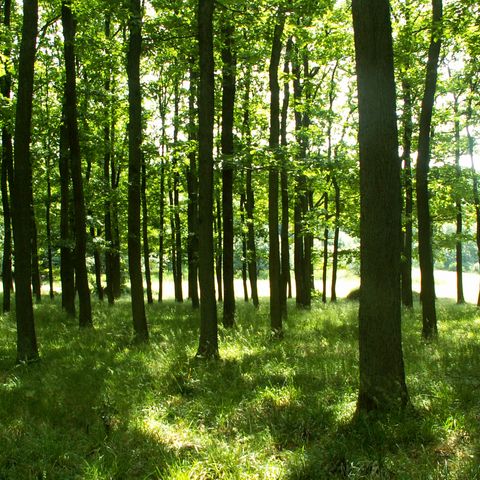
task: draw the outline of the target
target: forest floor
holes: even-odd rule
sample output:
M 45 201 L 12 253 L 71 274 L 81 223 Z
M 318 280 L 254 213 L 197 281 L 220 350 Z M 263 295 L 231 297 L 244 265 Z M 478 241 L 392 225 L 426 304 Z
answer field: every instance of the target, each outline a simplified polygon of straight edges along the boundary
M 283 340 L 272 340 L 268 333 L 268 302 L 264 298 L 259 311 L 239 300 L 236 327 L 231 330 L 220 329 L 220 361 L 195 360 L 199 319 L 189 306 L 167 302 L 146 306 L 151 335 L 150 345 L 133 346 L 129 301 L 124 298 L 111 307 L 94 301 L 94 330 L 81 330 L 61 312 L 59 298 L 35 306 L 41 361 L 33 365 L 15 365 L 15 315 L 0 316 L 0 479 L 24 480 L 35 479 L 287 479 L 480 479 L 480 311 L 472 305 L 458 306 L 447 300 L 438 301 L 440 339 L 426 344 L 421 338 L 420 305 L 403 315 L 404 351 L 408 386 L 413 408 L 385 416 L 354 417 L 358 383 L 357 352 L 357 303 L 345 301 L 326 306 L 316 301 L 310 311 L 298 311 L 291 302 Z

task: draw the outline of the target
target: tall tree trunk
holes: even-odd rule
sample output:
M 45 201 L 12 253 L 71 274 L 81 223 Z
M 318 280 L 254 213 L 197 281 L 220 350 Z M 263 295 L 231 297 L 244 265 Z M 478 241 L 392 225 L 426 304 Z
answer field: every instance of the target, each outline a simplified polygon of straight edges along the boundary
M 15 247 L 15 285 L 17 336 L 17 361 L 31 362 L 39 358 L 35 331 L 31 285 L 31 239 L 32 173 L 30 155 L 31 125 L 35 54 L 38 17 L 38 5 L 37 0 L 23 0 L 23 17 L 22 36 L 20 48 L 18 84 L 15 123 L 14 154 L 14 177 L 12 193 L 13 219 L 13 231 Z
M 79 299 L 79 326 L 84 327 L 92 327 L 92 318 L 90 292 L 86 264 L 86 221 L 80 149 L 78 129 L 76 89 L 75 37 L 75 21 L 72 13 L 70 1 L 62 1 L 62 20 L 64 36 L 64 49 L 66 76 L 65 89 L 65 99 L 66 121 L 68 135 L 74 204 L 75 230 L 75 265 L 76 283 Z
M 431 41 L 428 54 L 424 95 L 422 101 L 419 128 L 418 151 L 416 174 L 417 211 L 418 215 L 418 243 L 421 277 L 422 319 L 423 323 L 422 334 L 424 338 L 431 338 L 437 336 L 437 322 L 435 302 L 434 265 L 432 246 L 432 230 L 429 201 L 428 179 L 430 155 L 431 125 L 436 87 L 438 63 L 441 45 L 441 33 L 440 24 L 442 20 L 442 0 L 432 0 L 432 11 L 433 15 Z
M 335 174 L 334 172 L 332 179 L 335 194 L 334 196 L 335 202 L 334 225 L 335 225 L 334 230 L 333 248 L 332 255 L 332 268 L 331 291 L 331 302 L 337 302 L 337 297 L 336 288 L 338 269 L 338 257 L 339 251 L 340 215 L 341 207 L 340 188 Z
M 328 255 L 329 233 L 328 223 L 329 217 L 328 209 L 329 207 L 329 201 L 328 192 L 325 192 L 325 197 L 324 208 L 325 212 L 324 216 L 325 222 L 324 234 L 323 243 L 323 254 L 322 277 L 322 302 L 325 303 L 327 302 L 327 282 L 328 260 Z
M 289 196 L 288 187 L 289 177 L 288 172 L 287 143 L 287 132 L 288 114 L 290 95 L 290 59 L 293 43 L 292 37 L 290 37 L 287 42 L 286 46 L 284 67 L 283 72 L 286 79 L 284 82 L 284 93 L 281 113 L 280 132 L 280 141 L 282 148 L 282 166 L 280 176 L 281 204 L 282 205 L 281 224 L 281 287 L 282 291 L 281 296 L 283 302 L 282 310 L 286 316 L 287 312 L 287 294 L 291 293 L 290 262 L 289 229 Z
M 2 272 L 3 298 L 3 312 L 9 312 L 11 307 L 11 288 L 13 279 L 12 274 L 12 246 L 11 215 L 9 191 L 9 184 L 11 189 L 13 177 L 13 154 L 11 129 L 8 125 L 4 124 L 2 128 L 1 187 L 4 234 Z M 11 93 L 11 74 L 7 71 L 4 76 L 0 78 L 0 94 L 9 102 Z M 11 0 L 5 0 L 3 7 L 3 24 L 8 32 L 9 31 L 11 22 Z M 11 49 L 7 45 L 2 52 L 6 59 L 10 59 Z
M 269 250 L 269 273 L 270 295 L 270 317 L 271 329 L 274 336 L 282 336 L 283 332 L 282 321 L 282 306 L 285 302 L 282 294 L 281 281 L 280 253 L 278 223 L 279 219 L 279 174 L 278 170 L 280 125 L 279 120 L 280 112 L 278 70 L 282 46 L 281 39 L 284 27 L 285 19 L 284 13 L 280 11 L 276 20 L 273 34 L 271 55 L 269 69 L 269 84 L 271 97 L 270 102 L 270 125 L 269 146 L 272 157 L 272 163 L 269 168 L 269 180 L 268 184 L 269 198 L 268 202 Z
M 233 220 L 233 193 L 234 171 L 233 165 L 234 145 L 233 133 L 235 92 L 235 59 L 233 51 L 233 26 L 228 22 L 223 28 L 222 34 L 223 38 L 222 57 L 222 126 L 221 139 L 223 163 L 222 174 L 222 204 L 223 226 L 223 285 L 224 289 L 223 310 L 223 325 L 228 328 L 233 327 L 235 315 L 234 268 L 234 243 Z
M 32 248 L 31 253 L 32 269 L 32 284 L 33 294 L 35 295 L 36 303 L 41 303 L 41 282 L 39 266 L 38 245 L 38 240 L 37 225 L 35 215 L 35 210 L 32 204 L 31 211 L 31 223 L 32 227 L 31 234 L 31 244 Z
M 141 172 L 142 154 L 141 150 L 142 134 L 142 118 L 140 72 L 140 62 L 142 42 L 141 30 L 142 26 L 142 17 L 140 0 L 129 0 L 129 37 L 127 57 L 128 90 L 129 108 L 129 123 L 128 127 L 129 141 L 129 161 L 128 216 L 128 258 L 131 292 L 131 297 L 133 324 L 136 341 L 143 342 L 148 341 L 148 329 L 145 311 L 141 261 L 140 205 L 141 201 Z
M 164 265 L 164 244 L 165 240 L 164 235 L 164 227 L 165 221 L 164 216 L 165 203 L 164 205 L 165 193 L 165 167 L 163 153 L 160 166 L 160 200 L 159 223 L 160 221 L 159 230 L 159 245 L 158 256 L 159 260 L 158 271 L 158 301 L 161 302 L 163 301 L 163 287 Z M 163 150 L 163 144 L 162 147 Z
M 152 285 L 151 281 L 150 258 L 150 252 L 148 234 L 148 217 L 147 198 L 146 194 L 147 188 L 146 162 L 144 156 L 142 156 L 142 178 L 141 191 L 142 213 L 143 213 L 142 220 L 143 251 L 145 275 L 147 290 L 147 301 L 149 304 L 153 303 Z
M 213 22 L 214 0 L 198 0 L 198 38 L 200 71 L 199 100 L 199 176 L 201 180 L 199 186 L 199 280 L 201 297 L 200 312 L 200 336 L 197 357 L 206 358 L 218 358 L 218 334 L 217 315 L 215 295 L 214 267 L 213 222 L 213 139 L 214 117 L 214 77 Z
M 244 296 L 244 301 L 248 303 L 249 299 L 247 281 L 248 274 L 247 261 L 247 239 L 245 225 L 245 208 L 246 198 L 245 191 L 242 191 L 240 198 L 240 218 L 242 229 L 242 237 L 241 235 L 242 243 L 242 280 Z M 241 184 L 244 185 L 243 177 Z
M 45 216 L 46 224 L 47 248 L 48 276 L 49 284 L 49 297 L 52 301 L 54 297 L 53 278 L 53 266 L 52 251 L 51 228 L 51 205 L 52 201 L 51 188 L 51 182 L 50 177 L 51 173 L 50 154 L 50 149 L 48 145 L 47 149 L 46 168 L 47 192 Z
M 71 211 L 70 186 L 71 178 L 69 160 L 68 135 L 65 114 L 65 105 L 63 105 L 62 120 L 60 126 L 60 143 L 59 162 L 60 184 L 60 196 L 61 200 L 60 211 L 60 237 L 61 241 L 60 254 L 60 269 L 62 300 L 62 307 L 70 317 L 75 318 L 75 285 L 74 254 L 73 247 L 74 243 L 73 232 L 70 227 L 71 223 Z
M 408 400 L 401 342 L 400 274 L 401 204 L 400 163 L 398 148 L 394 70 L 389 4 L 388 0 L 353 0 L 352 4 L 358 88 L 360 167 L 360 198 L 361 218 L 360 233 L 361 281 L 359 319 L 360 388 L 357 406 L 359 411 L 396 408 L 405 405 Z
M 456 217 L 456 266 L 457 288 L 457 303 L 461 304 L 465 303 L 463 285 L 463 262 L 462 241 L 463 227 L 462 204 L 461 190 L 462 174 L 462 170 L 460 164 L 460 131 L 459 106 L 458 95 L 454 93 L 454 112 L 455 156 L 456 179 L 457 183 L 455 195 Z
M 405 198 L 404 211 L 405 221 L 404 232 L 402 232 L 402 250 L 401 273 L 401 283 L 402 301 L 403 305 L 409 308 L 413 307 L 412 278 L 412 253 L 413 231 L 413 189 L 411 159 L 411 151 L 413 130 L 412 115 L 412 103 L 411 86 L 408 80 L 403 80 L 402 84 L 403 96 L 403 174 Z
M 222 266 L 222 262 L 223 254 L 222 256 L 223 238 L 222 215 L 220 195 L 219 190 L 215 190 L 215 202 L 216 204 L 215 215 L 216 222 L 214 226 L 217 239 L 217 245 L 215 259 L 215 267 L 217 286 L 217 297 L 219 302 L 223 302 L 223 285 Z
M 192 148 L 189 154 L 189 164 L 187 172 L 188 208 L 187 212 L 188 222 L 188 240 L 187 244 L 188 254 L 188 290 L 193 309 L 199 308 L 198 277 L 198 184 L 197 155 L 196 150 Z M 197 87 L 198 80 L 193 64 L 190 69 L 189 111 L 188 140 L 193 143 L 197 140 L 197 131 L 195 123 L 196 115 Z
M 247 66 L 245 93 L 243 112 L 244 112 L 243 125 L 246 150 L 246 167 L 245 165 L 246 175 L 245 185 L 246 193 L 246 203 L 245 203 L 247 227 L 247 264 L 250 283 L 252 301 L 255 308 L 259 307 L 257 280 L 257 271 L 256 250 L 254 220 L 255 198 L 252 182 L 252 157 L 250 153 L 252 140 L 251 136 L 250 115 L 251 70 L 251 67 Z

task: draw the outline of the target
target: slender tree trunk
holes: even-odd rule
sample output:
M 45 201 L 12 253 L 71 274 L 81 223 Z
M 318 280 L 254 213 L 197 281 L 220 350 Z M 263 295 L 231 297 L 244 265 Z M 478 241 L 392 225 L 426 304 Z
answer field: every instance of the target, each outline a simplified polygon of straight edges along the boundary
M 31 211 L 31 219 L 32 231 L 31 244 L 32 248 L 31 252 L 32 270 L 32 287 L 34 295 L 35 295 L 36 303 L 41 303 L 41 282 L 39 266 L 38 247 L 38 239 L 37 226 L 34 208 L 32 204 Z
M 60 127 L 59 171 L 60 175 L 60 195 L 61 199 L 60 214 L 60 237 L 61 241 L 60 254 L 60 269 L 62 300 L 62 307 L 70 317 L 75 318 L 75 285 L 74 254 L 73 247 L 74 243 L 73 232 L 70 227 L 71 223 L 71 218 L 70 184 L 71 178 L 69 160 L 68 135 L 65 114 L 65 106 L 63 105 L 62 121 Z
M 413 130 L 412 115 L 412 104 L 411 87 L 409 81 L 405 80 L 402 82 L 403 98 L 403 173 L 405 198 L 404 211 L 405 221 L 404 232 L 402 232 L 402 250 L 401 273 L 401 283 L 402 301 L 403 305 L 409 308 L 413 307 L 412 278 L 412 253 L 413 231 L 413 189 L 411 159 L 411 151 Z
M 196 151 L 192 148 L 189 154 L 189 164 L 187 172 L 188 208 L 187 212 L 188 220 L 188 241 L 187 245 L 188 253 L 188 292 L 194 309 L 199 308 L 198 277 L 198 178 L 197 155 Z M 189 113 L 189 118 L 188 135 L 189 141 L 193 143 L 197 140 L 197 129 L 195 124 L 196 114 L 197 88 L 198 78 L 194 71 L 193 64 L 190 69 Z
M 223 326 L 229 328 L 233 327 L 235 320 L 234 264 L 233 202 L 233 193 L 234 171 L 233 164 L 234 146 L 233 131 L 235 96 L 235 59 L 233 51 L 233 36 L 234 30 L 232 24 L 228 23 L 223 28 L 222 34 L 223 38 L 222 57 L 223 66 L 222 71 L 222 124 L 221 141 L 223 162 L 222 175 L 223 252 L 223 285 L 224 289 L 223 312 Z
M 385 410 L 405 405 L 408 401 L 401 340 L 401 296 L 400 287 L 401 209 L 400 161 L 398 153 L 395 88 L 391 26 L 388 0 L 353 0 L 352 5 L 358 87 L 360 165 L 360 198 L 361 218 L 360 233 L 361 279 L 359 321 L 359 349 L 360 387 L 357 406 L 358 411 Z
M 161 302 L 163 301 L 163 287 L 164 265 L 164 223 L 165 225 L 164 213 L 165 203 L 164 205 L 165 193 L 165 168 L 163 156 L 165 152 L 162 152 L 162 157 L 160 167 L 160 203 L 159 220 L 160 224 L 159 229 L 159 247 L 158 256 L 159 260 L 158 271 L 158 301 Z M 162 150 L 164 147 L 162 144 Z
M 217 239 L 217 246 L 215 258 L 215 265 L 217 288 L 217 297 L 219 302 L 223 302 L 223 285 L 222 266 L 222 262 L 223 254 L 222 256 L 223 238 L 222 216 L 220 194 L 217 189 L 215 193 L 216 212 L 216 221 L 215 228 Z
M 129 139 L 129 174 L 128 203 L 128 258 L 131 292 L 132 313 L 135 338 L 140 342 L 148 342 L 148 329 L 145 311 L 141 261 L 140 205 L 141 201 L 141 172 L 142 154 L 141 150 L 142 136 L 142 118 L 140 72 L 140 62 L 142 42 L 141 30 L 142 18 L 140 0 L 129 0 L 129 37 L 127 57 L 127 62 L 129 110 L 129 123 L 128 127 Z
M 30 362 L 39 358 L 35 331 L 31 285 L 31 239 L 32 173 L 30 157 L 31 124 L 36 40 L 38 24 L 38 5 L 37 0 L 23 0 L 23 17 L 22 36 L 20 48 L 18 84 L 16 108 L 14 148 L 14 177 L 12 193 L 13 219 L 13 231 L 15 247 L 15 285 L 17 336 L 17 362 Z
M 259 307 L 257 280 L 257 271 L 256 250 L 254 220 L 255 198 L 252 182 L 252 157 L 250 153 L 251 145 L 250 104 L 251 78 L 251 68 L 247 66 L 244 106 L 243 110 L 244 114 L 243 123 L 246 148 L 246 191 L 246 203 L 245 203 L 247 227 L 247 264 L 250 283 L 252 301 L 255 308 Z
M 65 90 L 65 100 L 66 122 L 68 135 L 73 192 L 75 219 L 75 268 L 76 286 L 79 298 L 79 326 L 84 327 L 92 327 L 91 301 L 86 264 L 86 221 L 80 149 L 77 115 L 76 84 L 75 43 L 75 22 L 69 1 L 62 1 L 62 20 L 64 35 L 64 48 L 66 75 Z
M 248 274 L 247 261 L 247 239 L 245 225 L 245 210 L 246 196 L 243 190 L 240 196 L 240 218 L 242 229 L 242 280 L 244 296 L 244 301 L 248 303 L 249 299 L 247 281 Z M 243 177 L 241 184 L 244 185 Z
M 268 184 L 269 198 L 268 202 L 269 250 L 269 273 L 270 295 L 270 315 L 271 329 L 274 336 L 282 336 L 283 332 L 282 321 L 282 306 L 285 302 L 281 290 L 281 276 L 280 253 L 278 223 L 279 219 L 279 174 L 278 170 L 280 125 L 279 120 L 280 110 L 279 93 L 278 70 L 282 46 L 281 41 L 285 20 L 284 12 L 279 12 L 274 29 L 269 70 L 269 84 L 271 97 L 270 104 L 270 125 L 269 146 L 272 156 L 272 164 L 269 168 L 269 180 Z
M 336 302 L 337 300 L 336 288 L 338 269 L 339 238 L 340 228 L 339 229 L 340 221 L 341 202 L 340 193 L 340 188 L 336 177 L 334 172 L 332 179 L 332 181 L 334 188 L 335 194 L 334 199 L 335 197 L 334 230 L 333 246 L 332 257 L 332 268 L 331 291 L 331 302 Z
M 434 267 L 432 244 L 432 230 L 429 201 L 428 179 L 430 156 L 431 125 L 436 87 L 438 62 L 441 45 L 440 24 L 442 20 L 442 0 L 432 0 L 432 10 L 433 14 L 431 42 L 429 47 L 424 94 L 422 102 L 419 126 L 418 152 L 416 174 L 417 209 L 418 215 L 418 243 L 421 277 L 422 320 L 423 320 L 422 336 L 427 339 L 437 336 L 437 322 L 435 300 Z
M 213 213 L 213 139 L 214 117 L 214 71 L 213 38 L 213 22 L 214 0 L 198 0 L 198 36 L 200 73 L 199 96 L 199 177 L 201 181 L 199 185 L 199 280 L 201 297 L 200 310 L 200 336 L 197 357 L 204 358 L 218 358 L 218 333 L 214 275 Z
M 463 256 L 462 241 L 463 227 L 462 204 L 461 190 L 462 174 L 462 170 L 460 164 L 460 128 L 458 95 L 454 93 L 454 112 L 455 118 L 454 122 L 455 144 L 455 163 L 457 186 L 455 195 L 456 217 L 456 265 L 457 287 L 457 303 L 461 304 L 465 303 L 463 284 Z
M 50 156 L 50 150 L 49 145 L 47 149 L 46 168 L 47 191 L 46 206 L 46 218 L 45 216 L 46 224 L 47 246 L 48 277 L 49 281 L 49 297 L 52 301 L 54 297 L 53 278 L 53 267 L 52 252 L 51 229 L 51 205 L 52 201 L 51 188 L 51 182 L 50 177 L 51 173 Z
M 142 180 L 141 191 L 142 213 L 143 213 L 142 222 L 143 249 L 145 274 L 147 290 L 147 301 L 149 304 L 153 303 L 152 285 L 151 281 L 150 258 L 150 252 L 148 236 L 148 219 L 147 196 L 146 197 L 147 186 L 146 165 L 144 156 L 142 156 Z
M 3 301 L 3 313 L 9 312 L 11 307 L 11 288 L 13 279 L 12 272 L 12 246 L 11 215 L 9 189 L 9 184 L 11 188 L 13 177 L 13 154 L 11 129 L 8 125 L 4 124 L 2 128 L 1 185 L 4 235 L 2 269 Z M 0 94 L 9 102 L 11 93 L 11 74 L 7 71 L 4 76 L 0 78 Z M 11 17 L 11 0 L 5 0 L 3 7 L 3 21 L 6 31 L 10 31 Z M 11 50 L 8 45 L 2 52 L 7 60 L 10 58 Z
M 282 205 L 281 236 L 281 297 L 284 302 L 282 306 L 282 311 L 287 315 L 287 294 L 291 292 L 290 265 L 289 226 L 289 199 L 288 184 L 289 180 L 287 158 L 287 132 L 288 114 L 290 95 L 290 82 L 289 78 L 290 72 L 290 59 L 293 43 L 291 36 L 287 42 L 286 46 L 284 67 L 283 72 L 286 79 L 284 82 L 284 91 L 282 108 L 281 112 L 280 133 L 282 152 L 282 166 L 280 176 L 281 204 Z
M 328 259 L 329 230 L 328 225 L 329 215 L 328 211 L 329 205 L 329 201 L 328 192 L 325 192 L 325 202 L 324 206 L 325 214 L 325 223 L 323 243 L 323 254 L 322 277 L 322 302 L 325 303 L 327 302 L 327 281 Z

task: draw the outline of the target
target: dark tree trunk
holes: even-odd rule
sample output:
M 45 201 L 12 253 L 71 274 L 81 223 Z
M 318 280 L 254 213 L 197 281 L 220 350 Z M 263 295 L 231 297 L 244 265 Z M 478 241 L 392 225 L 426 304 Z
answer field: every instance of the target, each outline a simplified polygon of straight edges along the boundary
M 165 203 L 165 166 L 163 158 L 164 153 L 162 153 L 162 158 L 160 166 L 160 203 L 159 220 L 160 224 L 159 229 L 160 230 L 159 237 L 159 247 L 158 256 L 159 260 L 158 271 L 158 301 L 161 302 L 163 301 L 163 287 L 164 265 L 164 244 L 165 240 L 164 235 L 164 229 L 165 221 L 164 217 Z M 162 150 L 164 147 L 162 144 Z
M 280 134 L 282 150 L 282 166 L 280 176 L 281 204 L 282 205 L 281 226 L 281 298 L 284 303 L 281 307 L 285 315 L 287 314 L 287 294 L 291 297 L 290 258 L 289 233 L 289 196 L 288 187 L 289 177 L 288 172 L 287 143 L 287 132 L 288 114 L 290 94 L 290 81 L 289 77 L 290 73 L 290 59 L 293 43 L 291 36 L 287 42 L 285 54 L 285 60 L 283 72 L 285 76 L 283 101 L 281 113 Z
M 18 83 L 15 125 L 14 152 L 14 177 L 12 193 L 13 219 L 13 230 L 15 249 L 15 286 L 17 337 L 17 362 L 30 362 L 39 358 L 35 331 L 31 285 L 31 241 L 32 173 L 30 157 L 31 124 L 36 40 L 38 20 L 38 5 L 37 0 L 23 0 L 23 23 L 18 72 Z
M 251 145 L 250 106 L 251 76 L 251 68 L 247 69 L 244 106 L 244 117 L 243 121 L 245 142 L 246 146 L 246 189 L 246 203 L 245 203 L 247 227 L 247 264 L 250 283 L 252 301 L 256 309 L 259 307 L 257 280 L 257 271 L 256 250 L 254 220 L 255 198 L 252 182 L 252 158 L 250 153 Z
M 400 277 L 401 203 L 400 162 L 398 151 L 393 53 L 389 5 L 388 0 L 353 0 L 352 4 L 358 86 L 361 217 L 360 233 L 361 279 L 359 321 L 360 387 L 357 407 L 359 411 L 394 408 L 405 405 L 408 400 L 404 369 L 401 338 Z
M 50 150 L 48 147 L 48 151 L 46 161 L 46 175 L 47 185 L 46 212 L 46 225 L 47 247 L 48 276 L 49 284 L 49 297 L 52 301 L 54 297 L 53 280 L 53 266 L 52 251 L 51 228 L 51 205 L 52 201 L 51 188 L 51 182 L 50 177 L 51 173 L 50 156 Z
M 411 87 L 408 81 L 404 80 L 402 84 L 403 96 L 403 176 L 404 186 L 403 184 L 405 198 L 404 209 L 405 225 L 402 234 L 401 288 L 403 305 L 409 308 L 413 307 L 412 278 L 412 252 L 413 230 L 413 189 L 411 159 L 411 151 L 413 130 L 412 117 L 412 102 Z
M 32 204 L 31 211 L 31 223 L 32 227 L 31 234 L 31 244 L 32 248 L 31 253 L 32 269 L 32 284 L 33 294 L 35 295 L 36 303 L 41 303 L 41 282 L 39 266 L 38 249 L 38 240 L 37 227 L 34 208 Z
M 104 140 L 104 157 L 103 170 L 104 186 L 106 193 L 104 209 L 105 208 L 104 222 L 105 224 L 105 240 L 106 244 L 105 259 L 105 267 L 106 285 L 105 292 L 110 305 L 114 305 L 113 282 L 113 252 L 112 213 L 112 196 L 113 190 L 111 186 L 110 172 L 112 157 L 112 151 L 111 132 L 115 126 L 111 126 L 111 115 L 112 106 L 109 100 L 111 89 L 111 68 L 108 64 L 107 76 L 104 87 L 107 100 L 105 118 L 105 123 L 103 128 Z M 111 23 L 110 16 L 108 13 L 105 19 L 105 38 L 110 41 L 111 33 Z
M 247 261 L 247 239 L 245 227 L 245 208 L 246 198 L 245 193 L 243 190 L 240 196 L 240 219 L 242 227 L 242 280 L 244 296 L 244 301 L 248 303 L 249 299 L 247 281 L 248 274 Z M 242 185 L 244 185 L 244 182 L 242 178 Z
M 128 92 L 129 106 L 129 123 L 128 127 L 129 141 L 129 164 L 128 213 L 128 258 L 131 292 L 132 313 L 134 332 L 136 341 L 143 342 L 148 341 L 148 329 L 145 311 L 141 261 L 140 205 L 141 201 L 141 174 L 142 154 L 141 150 L 142 136 L 142 118 L 140 72 L 140 62 L 142 42 L 141 30 L 142 20 L 140 0 L 129 0 L 129 39 L 127 57 Z
M 222 126 L 221 139 L 223 163 L 222 174 L 222 204 L 223 226 L 223 285 L 224 289 L 223 310 L 223 325 L 228 328 L 233 327 L 235 315 L 234 268 L 234 243 L 233 220 L 233 192 L 234 172 L 233 163 L 234 147 L 233 134 L 235 91 L 235 60 L 233 52 L 233 26 L 228 22 L 224 27 L 222 33 L 223 37 L 222 58 L 223 65 L 222 72 Z
M 171 250 L 176 252 L 172 259 L 174 266 L 173 270 L 174 274 L 174 280 L 175 300 L 178 302 L 183 302 L 183 288 L 182 290 L 183 276 L 182 272 L 183 264 L 183 253 L 181 237 L 180 209 L 179 204 L 179 174 L 177 166 L 177 152 L 174 150 L 173 155 L 173 193 L 173 214 L 172 239 L 174 243 Z M 178 142 L 179 120 L 179 103 L 180 99 L 177 82 L 175 89 L 174 112 L 174 131 L 173 140 L 174 148 L 176 150 Z
M 145 275 L 147 290 L 147 301 L 149 304 L 153 303 L 152 285 L 151 281 L 150 258 L 150 252 L 148 234 L 148 217 L 147 198 L 146 194 L 147 190 L 147 184 L 146 165 L 144 156 L 142 156 L 142 178 L 141 191 L 142 213 L 143 213 L 142 222 L 143 250 Z
M 324 205 L 325 215 L 325 223 L 323 243 L 323 254 L 322 277 L 322 302 L 325 303 L 327 302 L 327 281 L 328 259 L 329 230 L 328 226 L 329 215 L 328 211 L 329 205 L 329 201 L 328 192 L 325 192 L 325 201 Z
M 223 302 L 223 287 L 222 264 L 222 260 L 223 234 L 221 206 L 220 195 L 217 189 L 215 193 L 215 199 L 216 207 L 215 211 L 216 217 L 215 231 L 217 238 L 217 245 L 215 259 L 215 267 L 217 287 L 217 297 L 219 302 Z
M 73 247 L 74 243 L 73 232 L 70 227 L 72 222 L 71 216 L 70 185 L 71 174 L 70 173 L 69 158 L 68 135 L 65 119 L 65 105 L 63 109 L 62 121 L 60 127 L 60 148 L 59 157 L 60 191 L 61 202 L 60 211 L 60 236 L 61 240 L 60 255 L 60 269 L 62 300 L 62 307 L 70 317 L 75 318 L 75 287 L 74 254 Z
M 332 268 L 331 291 L 331 302 L 336 302 L 337 300 L 336 288 L 338 268 L 339 239 L 340 227 L 339 229 L 340 221 L 340 214 L 341 208 L 340 199 L 340 188 L 336 177 L 334 172 L 332 182 L 334 187 L 335 195 L 335 202 L 334 225 L 335 225 L 334 232 L 333 246 L 332 257 Z
M 91 301 L 86 264 L 86 221 L 85 208 L 78 127 L 76 91 L 75 35 L 75 22 L 72 12 L 70 2 L 64 1 L 62 5 L 62 20 L 64 36 L 64 49 L 66 74 L 65 91 L 65 106 L 71 169 L 73 192 L 75 227 L 75 280 L 79 298 L 79 326 L 84 327 L 92 327 Z
M 200 310 L 200 336 L 197 357 L 204 358 L 218 358 L 218 334 L 217 315 L 215 295 L 214 267 L 213 222 L 213 139 L 214 117 L 214 66 L 213 43 L 213 22 L 214 0 L 198 0 L 198 36 L 200 73 L 199 96 L 199 177 L 201 181 L 199 185 L 199 280 L 201 297 Z
M 282 336 L 283 331 L 282 322 L 282 306 L 285 302 L 282 295 L 281 282 L 280 250 L 278 225 L 279 217 L 279 174 L 278 170 L 280 125 L 279 121 L 280 111 L 278 71 L 282 46 L 281 39 L 284 27 L 285 17 L 284 12 L 279 12 L 274 29 L 269 70 L 269 84 L 271 97 L 270 104 L 270 125 L 269 146 L 272 157 L 272 163 L 269 168 L 269 180 L 268 184 L 269 198 L 268 202 L 269 250 L 269 273 L 270 295 L 270 315 L 271 329 L 274 336 Z
M 418 151 L 416 174 L 416 183 L 418 226 L 418 244 L 421 278 L 422 322 L 423 320 L 422 336 L 427 339 L 437 336 L 437 322 L 435 302 L 434 266 L 432 246 L 432 230 L 429 201 L 428 179 L 430 156 L 431 124 L 436 88 L 438 63 L 441 45 L 440 24 L 442 20 L 442 0 L 432 0 L 432 11 L 433 15 L 431 41 L 428 54 L 424 95 L 422 101 L 419 128 Z
M 460 164 L 460 129 L 458 95 L 454 93 L 454 110 L 455 156 L 455 164 L 457 185 L 455 194 L 456 218 L 456 265 L 457 287 L 457 303 L 461 304 L 465 303 L 463 284 L 463 257 L 462 240 L 463 228 L 462 205 L 461 187 L 462 179 L 462 170 Z
M 187 172 L 188 208 L 187 212 L 188 220 L 188 241 L 187 245 L 188 253 L 188 290 L 193 309 L 199 308 L 198 279 L 198 184 L 197 155 L 196 151 L 192 148 L 189 154 L 189 164 Z M 198 78 L 194 71 L 194 67 L 192 64 L 190 72 L 189 112 L 188 140 L 193 143 L 198 138 L 195 122 L 196 114 L 197 88 Z
M 4 235 L 2 269 L 3 301 L 3 313 L 9 312 L 11 307 L 11 288 L 13 279 L 12 272 L 12 246 L 11 215 L 9 189 L 9 184 L 11 189 L 13 177 L 13 153 L 11 128 L 4 124 L 2 128 L 1 185 Z M 7 71 L 4 76 L 0 78 L 0 93 L 5 99 L 10 100 L 11 90 L 11 74 Z M 10 28 L 11 20 L 11 0 L 5 0 L 3 8 L 3 24 L 8 32 Z M 8 45 L 2 53 L 9 60 L 11 52 Z

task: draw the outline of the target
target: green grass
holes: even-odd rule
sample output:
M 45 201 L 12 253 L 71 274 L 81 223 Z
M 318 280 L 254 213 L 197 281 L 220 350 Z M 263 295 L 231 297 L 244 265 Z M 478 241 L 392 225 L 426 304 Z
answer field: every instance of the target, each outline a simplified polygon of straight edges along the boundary
M 437 343 L 424 343 L 420 337 L 420 309 L 404 315 L 404 349 L 408 384 L 414 409 L 384 417 L 353 418 L 357 389 L 357 354 L 356 325 L 357 303 L 347 302 L 325 306 L 317 302 L 309 313 L 290 306 L 284 341 L 272 340 L 268 334 L 268 312 L 266 300 L 258 312 L 239 301 L 236 327 L 233 331 L 220 330 L 221 361 L 195 361 L 199 318 L 188 305 L 158 304 L 147 307 L 151 336 L 150 346 L 133 345 L 129 302 L 121 301 L 114 306 L 94 304 L 95 331 L 82 331 L 61 313 L 58 300 L 52 303 L 45 299 L 35 310 L 42 361 L 34 365 L 15 365 L 15 327 L 13 314 L 0 317 L 0 479 L 315 479 L 480 479 L 480 312 L 473 306 L 459 306 L 445 302 L 439 303 L 440 337 Z

